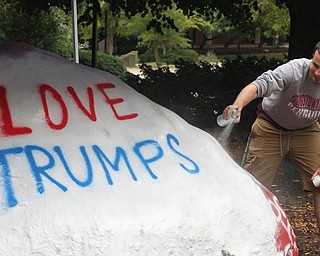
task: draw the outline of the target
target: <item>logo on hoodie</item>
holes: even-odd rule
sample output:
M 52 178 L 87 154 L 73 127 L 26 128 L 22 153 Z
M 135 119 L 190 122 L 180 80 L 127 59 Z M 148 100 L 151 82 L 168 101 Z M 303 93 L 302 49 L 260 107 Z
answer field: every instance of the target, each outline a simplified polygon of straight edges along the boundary
M 290 100 L 289 104 L 288 105 L 289 107 L 295 115 L 299 118 L 313 119 L 317 119 L 320 118 L 320 99 L 318 98 L 313 98 L 312 96 L 308 95 L 294 95 Z

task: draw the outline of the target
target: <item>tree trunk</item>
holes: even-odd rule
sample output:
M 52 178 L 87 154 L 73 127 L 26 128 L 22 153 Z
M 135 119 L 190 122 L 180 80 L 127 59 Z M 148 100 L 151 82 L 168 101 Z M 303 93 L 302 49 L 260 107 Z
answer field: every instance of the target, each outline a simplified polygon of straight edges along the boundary
M 104 31 L 105 35 L 104 46 L 104 52 L 107 53 L 108 45 L 108 41 L 107 43 L 108 37 L 108 9 L 105 10 L 104 23 L 105 23 L 104 26 L 105 24 Z
M 158 42 L 154 41 L 154 56 L 156 64 L 158 68 L 161 66 L 161 62 L 159 52 L 158 46 Z
M 107 46 L 106 51 L 109 55 L 113 55 L 115 51 L 114 46 L 115 31 L 117 26 L 117 18 L 113 16 L 112 12 L 109 11 L 108 14 L 107 18 L 108 20 L 107 29 L 106 38 L 105 38 Z
M 106 42 L 107 40 L 107 52 L 109 55 L 113 55 L 114 51 L 114 39 L 115 33 L 113 29 L 109 29 L 107 35 Z
M 291 22 L 289 42 L 289 47 L 288 58 L 291 59 L 304 57 L 308 58 L 312 58 L 312 52 L 315 45 L 320 39 L 320 0 L 289 0 L 286 4 L 289 9 Z

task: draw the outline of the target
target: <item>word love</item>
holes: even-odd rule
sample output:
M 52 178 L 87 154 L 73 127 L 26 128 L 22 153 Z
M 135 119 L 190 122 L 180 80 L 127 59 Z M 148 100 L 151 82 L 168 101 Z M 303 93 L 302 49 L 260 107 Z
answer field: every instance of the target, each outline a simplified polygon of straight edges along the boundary
M 134 154 L 127 152 L 121 147 L 117 146 L 114 150 L 115 154 L 114 160 L 111 160 L 100 146 L 94 145 L 90 147 L 79 146 L 81 156 L 77 162 L 84 162 L 86 169 L 86 175 L 81 175 L 86 177 L 81 179 L 77 178 L 73 171 L 79 167 L 72 168 L 68 159 L 60 146 L 54 146 L 52 150 L 46 149 L 37 145 L 27 145 L 24 147 L 16 147 L 0 149 L 0 178 L 3 180 L 0 182 L 4 187 L 3 197 L 6 207 L 14 207 L 19 203 L 16 197 L 13 183 L 11 177 L 15 176 L 16 172 L 22 172 L 16 168 L 11 168 L 9 158 L 20 157 L 26 157 L 30 167 L 31 173 L 35 181 L 35 185 L 36 191 L 40 194 L 45 193 L 45 188 L 43 179 L 46 179 L 46 184 L 52 184 L 65 192 L 69 189 L 65 184 L 66 180 L 59 180 L 54 174 L 61 176 L 60 171 L 66 172 L 67 176 L 77 185 L 81 187 L 86 187 L 92 183 L 94 172 L 92 162 L 98 162 L 105 175 L 108 184 L 113 186 L 112 171 L 127 170 L 134 181 L 138 179 L 134 168 L 132 162 L 138 159 L 143 167 L 138 167 L 140 171 L 145 171 L 154 179 L 158 178 L 155 171 L 152 168 L 152 163 L 159 161 L 165 157 L 171 157 L 176 163 L 179 169 L 191 174 L 197 174 L 200 170 L 199 166 L 191 159 L 179 150 L 179 141 L 173 134 L 166 134 L 166 142 L 163 146 L 159 142 L 150 139 L 137 142 L 133 145 L 132 150 Z M 44 160 L 40 163 L 38 162 L 39 156 Z M 50 170 L 53 171 L 50 176 Z
M 44 117 L 48 125 L 51 129 L 58 130 L 65 128 L 68 123 L 69 115 L 67 106 L 63 98 L 59 92 L 51 86 L 46 84 L 41 84 L 38 89 L 44 112 Z M 13 136 L 27 134 L 32 134 L 32 127 L 24 126 L 18 126 L 13 124 L 12 114 L 11 113 L 7 98 L 7 91 L 5 87 L 0 85 L 0 117 L 2 121 L 0 124 L 0 136 Z M 97 120 L 95 109 L 93 88 L 87 86 L 86 92 L 88 99 L 87 107 L 81 101 L 75 90 L 72 86 L 68 86 L 66 91 L 76 104 L 81 112 L 90 120 L 94 122 Z M 118 114 L 116 106 L 124 101 L 124 98 L 113 98 L 109 97 L 106 90 L 115 88 L 115 85 L 111 83 L 101 83 L 96 85 L 97 90 L 104 97 L 105 101 L 110 107 L 116 119 L 121 121 L 135 118 L 139 115 L 136 113 Z M 54 122 L 49 107 L 49 96 L 51 101 L 55 103 L 56 107 L 55 109 L 61 109 L 61 120 Z

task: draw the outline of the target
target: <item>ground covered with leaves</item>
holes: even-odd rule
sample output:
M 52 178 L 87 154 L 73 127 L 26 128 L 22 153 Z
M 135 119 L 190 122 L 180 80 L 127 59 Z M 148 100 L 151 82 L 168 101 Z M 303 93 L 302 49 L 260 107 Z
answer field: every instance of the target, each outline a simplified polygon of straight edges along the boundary
M 310 256 L 320 256 L 320 237 L 314 214 L 313 197 L 312 193 L 303 192 L 298 172 L 293 163 L 289 159 L 285 159 L 278 170 L 276 178 L 271 190 L 277 197 L 280 203 L 285 211 L 297 238 L 297 245 L 301 256 L 307 255 Z M 240 164 L 242 159 L 243 153 L 246 146 L 246 139 L 248 134 L 244 133 L 240 133 L 236 134 L 232 134 L 226 138 L 220 134 L 218 135 L 214 135 L 220 143 L 226 150 L 234 160 Z
M 297 244 L 299 249 L 300 255 L 307 255 L 318 256 L 320 247 L 320 237 L 314 214 L 313 193 L 308 193 L 303 191 L 298 172 L 293 164 L 289 159 L 285 159 L 278 171 L 276 179 L 272 189 L 272 191 L 278 198 L 281 204 L 286 212 L 297 238 Z

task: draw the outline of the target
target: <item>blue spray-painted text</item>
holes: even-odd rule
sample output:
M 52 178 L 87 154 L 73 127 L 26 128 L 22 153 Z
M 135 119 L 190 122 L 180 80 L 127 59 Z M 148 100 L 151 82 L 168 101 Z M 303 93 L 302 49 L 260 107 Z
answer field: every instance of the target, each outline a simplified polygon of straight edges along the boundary
M 8 158 L 17 155 L 25 155 L 30 167 L 31 172 L 35 181 L 35 186 L 37 193 L 41 194 L 45 192 L 45 188 L 43 179 L 45 179 L 64 192 L 68 190 L 67 186 L 61 181 L 49 174 L 49 170 L 56 167 L 58 161 L 61 164 L 68 177 L 77 185 L 81 187 L 85 187 L 91 184 L 93 180 L 94 171 L 92 167 L 92 161 L 98 161 L 103 169 L 108 184 L 113 185 L 112 173 L 109 171 L 120 171 L 120 163 L 124 163 L 130 175 L 133 181 L 137 181 L 138 179 L 127 153 L 122 147 L 115 147 L 115 156 L 113 161 L 108 157 L 103 149 L 96 145 L 91 147 L 94 156 L 90 158 L 88 152 L 90 150 L 88 147 L 80 146 L 79 149 L 86 167 L 86 177 L 81 180 L 75 176 L 70 165 L 67 160 L 61 146 L 54 146 L 51 151 L 42 147 L 35 145 L 27 145 L 24 147 L 16 147 L 0 149 L 0 178 L 2 179 L 3 189 L 2 197 L 6 207 L 13 207 L 17 205 L 19 201 L 15 194 L 15 189 L 11 178 L 12 172 Z M 184 171 L 191 174 L 197 174 L 200 170 L 198 164 L 181 152 L 179 150 L 179 141 L 173 134 L 167 134 L 165 147 L 155 140 L 146 140 L 137 142 L 133 146 L 134 155 L 135 155 L 152 179 L 157 179 L 159 171 L 152 168 L 152 163 L 160 160 L 166 155 L 172 154 L 177 157 L 177 166 Z M 37 159 L 40 154 L 43 159 L 41 165 Z M 149 152 L 147 157 L 145 152 Z M 14 170 L 18 172 L 23 170 Z

